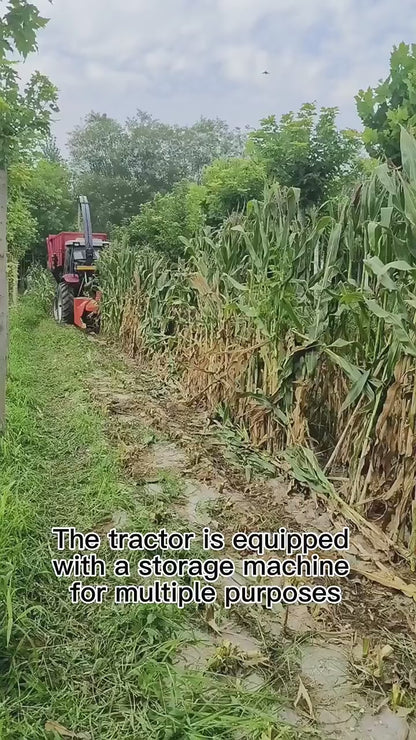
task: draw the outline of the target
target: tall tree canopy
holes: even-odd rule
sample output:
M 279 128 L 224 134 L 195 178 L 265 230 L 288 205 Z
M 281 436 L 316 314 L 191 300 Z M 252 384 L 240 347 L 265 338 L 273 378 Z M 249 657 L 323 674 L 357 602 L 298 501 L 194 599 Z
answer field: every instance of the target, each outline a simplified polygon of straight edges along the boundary
M 304 104 L 296 115 L 291 112 L 281 117 L 279 122 L 274 115 L 262 120 L 260 128 L 249 135 L 247 151 L 251 156 L 265 165 L 267 174 L 276 179 L 281 185 L 300 187 L 304 205 L 319 204 L 331 194 L 334 182 L 350 177 L 357 167 L 361 145 L 359 134 L 351 130 L 339 130 L 336 125 L 337 108 L 323 108 L 318 112 L 315 104 Z
M 400 139 L 400 127 L 404 126 L 411 131 L 416 132 L 416 44 L 409 45 L 403 43 L 394 47 L 390 59 L 390 72 L 388 77 L 374 88 L 370 87 L 366 90 L 360 90 L 356 97 L 357 111 L 365 127 L 363 139 L 370 156 L 386 158 L 396 166 L 401 166 Z
M 77 176 L 77 189 L 88 196 L 91 204 L 96 228 L 107 228 L 108 223 L 119 224 L 138 213 L 140 205 L 152 199 L 156 193 L 165 194 L 172 190 L 175 184 L 185 179 L 198 181 L 205 166 L 218 157 L 230 157 L 240 154 L 244 145 L 244 137 L 240 130 L 232 130 L 221 120 L 201 119 L 192 126 L 184 127 L 163 123 L 141 110 L 136 115 L 122 124 L 104 114 L 91 113 L 87 116 L 83 125 L 76 128 L 69 137 L 69 148 L 72 165 Z

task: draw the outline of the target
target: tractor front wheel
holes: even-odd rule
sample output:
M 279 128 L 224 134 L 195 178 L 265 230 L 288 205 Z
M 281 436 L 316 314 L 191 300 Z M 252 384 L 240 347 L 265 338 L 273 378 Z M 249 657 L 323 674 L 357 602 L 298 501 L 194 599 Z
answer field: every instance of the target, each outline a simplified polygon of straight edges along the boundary
M 58 284 L 55 296 L 54 305 L 54 318 L 59 323 L 72 324 L 74 319 L 74 309 L 73 294 L 71 289 L 64 281 Z

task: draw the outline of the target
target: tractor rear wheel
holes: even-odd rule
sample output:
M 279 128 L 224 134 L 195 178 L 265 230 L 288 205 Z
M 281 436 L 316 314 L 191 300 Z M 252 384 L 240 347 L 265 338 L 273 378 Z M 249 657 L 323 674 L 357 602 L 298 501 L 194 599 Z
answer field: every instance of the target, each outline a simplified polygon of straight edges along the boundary
M 59 323 L 72 324 L 74 319 L 74 303 L 73 299 L 74 297 L 71 288 L 64 282 L 60 282 L 57 287 L 54 304 L 54 318 Z

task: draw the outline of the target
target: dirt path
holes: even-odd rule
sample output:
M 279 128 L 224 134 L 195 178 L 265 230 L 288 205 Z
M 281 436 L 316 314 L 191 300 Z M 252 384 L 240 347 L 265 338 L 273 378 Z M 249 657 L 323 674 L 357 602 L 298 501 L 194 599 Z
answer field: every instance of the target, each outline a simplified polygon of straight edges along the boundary
M 416 706 L 415 679 L 412 664 L 416 656 L 416 612 L 413 600 L 358 577 L 351 576 L 343 585 L 344 599 L 340 607 L 298 606 L 269 610 L 250 608 L 234 609 L 231 615 L 219 607 L 208 612 L 206 629 L 200 632 L 200 644 L 185 647 L 179 660 L 186 667 L 204 669 L 213 658 L 222 661 L 222 668 L 232 670 L 233 664 L 246 667 L 244 681 L 255 690 L 277 678 L 290 682 L 293 705 L 283 711 L 280 716 L 298 730 L 316 730 L 319 736 L 341 740 L 415 740 L 416 734 L 411 717 Z M 172 514 L 194 531 L 208 525 L 230 535 L 235 531 L 276 529 L 282 525 L 306 531 L 334 531 L 341 521 L 321 508 L 312 497 L 307 498 L 291 491 L 284 479 L 263 475 L 271 463 L 252 451 L 229 429 L 216 428 L 202 411 L 189 407 L 173 384 L 165 384 L 151 367 L 125 360 L 116 373 L 112 372 L 113 350 L 100 341 L 102 365 L 91 379 L 91 391 L 108 418 L 108 432 L 122 451 L 123 462 L 133 481 L 144 486 L 146 496 L 157 499 L 161 491 L 160 479 L 169 474 L 181 491 L 178 501 L 164 511 L 161 503 L 160 522 Z M 361 542 L 357 537 L 358 549 L 354 545 L 349 555 L 352 564 Z

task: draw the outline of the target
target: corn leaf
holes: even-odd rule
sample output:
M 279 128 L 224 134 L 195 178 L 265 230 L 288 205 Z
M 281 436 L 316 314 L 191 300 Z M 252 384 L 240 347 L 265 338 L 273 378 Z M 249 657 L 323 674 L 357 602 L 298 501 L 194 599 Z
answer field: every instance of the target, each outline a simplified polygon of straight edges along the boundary
M 341 413 L 345 410 L 355 402 L 362 394 L 365 388 L 370 377 L 370 370 L 365 370 L 362 374 L 360 378 L 354 383 L 349 392 L 341 408 Z M 374 397 L 374 392 L 368 386 L 366 394 L 371 401 Z
M 389 169 L 387 164 L 382 164 L 375 168 L 375 173 L 381 183 L 384 187 L 390 194 L 395 195 L 396 193 L 396 187 L 393 179 L 389 173 Z
M 402 126 L 400 128 L 400 144 L 402 163 L 404 172 L 406 173 L 410 181 L 416 183 L 416 142 L 413 136 Z

